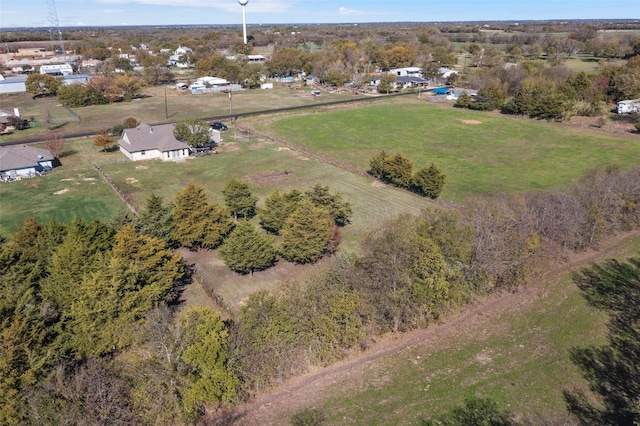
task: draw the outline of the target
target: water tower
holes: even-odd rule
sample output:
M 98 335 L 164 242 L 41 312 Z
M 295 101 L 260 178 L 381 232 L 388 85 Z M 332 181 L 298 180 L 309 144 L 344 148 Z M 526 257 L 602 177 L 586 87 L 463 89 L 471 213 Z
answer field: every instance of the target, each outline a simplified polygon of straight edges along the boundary
M 242 11 L 243 31 L 243 35 L 244 43 L 246 46 L 247 42 L 246 23 L 245 11 L 245 7 L 248 3 L 249 0 L 238 0 L 238 2 L 242 7 Z

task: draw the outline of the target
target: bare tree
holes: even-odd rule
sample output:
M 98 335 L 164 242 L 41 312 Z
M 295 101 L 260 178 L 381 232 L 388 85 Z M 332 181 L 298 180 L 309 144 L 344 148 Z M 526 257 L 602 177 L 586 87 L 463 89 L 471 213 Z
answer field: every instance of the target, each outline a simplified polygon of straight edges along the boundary
M 55 158 L 59 158 L 62 156 L 65 142 L 63 138 L 59 132 L 52 132 L 47 134 L 45 144 L 46 147 L 49 151 Z

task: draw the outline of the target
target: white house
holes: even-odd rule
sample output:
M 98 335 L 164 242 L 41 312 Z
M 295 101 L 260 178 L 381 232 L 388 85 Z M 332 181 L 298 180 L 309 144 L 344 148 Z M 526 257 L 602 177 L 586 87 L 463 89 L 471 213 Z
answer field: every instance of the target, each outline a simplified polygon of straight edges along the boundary
M 440 75 L 444 78 L 449 78 L 452 74 L 456 74 L 460 73 L 456 70 L 453 70 L 446 67 L 440 67 L 438 71 Z
M 403 77 L 407 76 L 418 77 L 422 77 L 422 70 L 418 67 L 405 67 L 401 68 L 391 69 L 388 72 L 399 77 L 401 76 Z
M 64 63 L 66 64 L 42 65 L 40 67 L 40 74 L 59 75 L 67 76 L 73 74 L 73 69 L 70 64 Z
M 184 54 L 193 52 L 193 50 L 187 47 L 181 46 L 180 46 L 174 51 L 174 55 L 178 55 L 179 56 L 184 55 Z
M 247 55 L 248 62 L 253 63 L 261 63 L 266 61 L 266 57 L 262 55 L 256 54 L 252 55 Z
M 191 149 L 189 145 L 179 141 L 174 137 L 173 132 L 175 124 L 167 124 L 154 126 L 150 126 L 146 124 L 141 124 L 135 128 L 124 130 L 121 138 L 118 142 L 121 151 L 125 156 L 133 161 L 137 161 L 153 159 L 159 159 L 166 161 L 177 160 L 186 158 L 191 154 Z
M 53 164 L 54 158 L 48 150 L 29 146 L 10 146 L 6 147 L 0 147 L 0 181 L 9 181 L 38 176 L 44 172 L 53 169 Z
M 196 79 L 196 83 L 199 84 L 203 85 L 207 87 L 212 87 L 228 85 L 230 83 L 225 79 L 217 77 L 205 76 L 206 77 L 201 77 Z

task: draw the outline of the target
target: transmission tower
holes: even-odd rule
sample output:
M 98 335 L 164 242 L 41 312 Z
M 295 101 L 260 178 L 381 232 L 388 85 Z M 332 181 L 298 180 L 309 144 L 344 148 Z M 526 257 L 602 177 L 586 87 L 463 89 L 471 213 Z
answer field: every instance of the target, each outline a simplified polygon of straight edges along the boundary
M 59 46 L 65 56 L 66 56 L 66 52 L 64 48 L 64 44 L 58 18 L 57 9 L 55 4 L 55 0 L 47 0 L 48 10 L 48 21 L 51 26 L 50 30 L 50 35 L 52 46 L 52 48 L 55 41 L 56 36 L 59 43 Z

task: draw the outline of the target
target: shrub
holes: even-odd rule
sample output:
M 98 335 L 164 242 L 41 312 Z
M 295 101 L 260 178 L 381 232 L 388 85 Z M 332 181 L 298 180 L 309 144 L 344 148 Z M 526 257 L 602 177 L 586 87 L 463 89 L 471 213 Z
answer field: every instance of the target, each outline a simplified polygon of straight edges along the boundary
M 322 425 L 325 421 L 326 417 L 322 411 L 318 409 L 305 409 L 298 412 L 292 416 L 291 421 L 291 426 L 317 426 Z
M 123 122 L 124 128 L 135 128 L 138 126 L 139 122 L 133 117 L 126 117 Z

